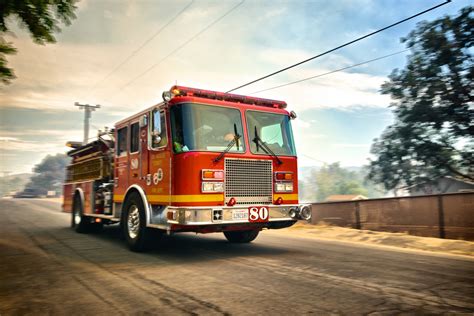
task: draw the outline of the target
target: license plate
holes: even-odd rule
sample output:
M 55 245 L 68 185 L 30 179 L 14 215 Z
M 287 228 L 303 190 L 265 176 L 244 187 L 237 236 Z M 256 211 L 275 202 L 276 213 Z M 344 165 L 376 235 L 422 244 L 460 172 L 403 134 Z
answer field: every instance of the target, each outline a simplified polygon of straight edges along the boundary
M 248 210 L 244 209 L 240 209 L 236 210 L 232 210 L 232 220 L 236 221 L 247 220 L 248 220 L 248 216 L 249 214 Z

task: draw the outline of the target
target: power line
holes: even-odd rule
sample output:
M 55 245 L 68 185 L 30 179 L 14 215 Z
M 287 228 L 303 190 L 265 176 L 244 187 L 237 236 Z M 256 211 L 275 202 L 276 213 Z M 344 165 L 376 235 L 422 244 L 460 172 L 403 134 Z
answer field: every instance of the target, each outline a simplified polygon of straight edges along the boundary
M 262 80 L 280 73 L 315 59 L 335 51 L 352 44 L 366 38 L 398 25 L 419 16 L 451 2 L 451 0 L 447 0 L 447 1 L 420 12 L 416 14 L 404 19 L 385 27 L 365 35 L 346 43 L 329 50 L 307 59 L 297 63 L 274 72 L 242 85 L 232 89 L 225 93 L 229 93 Z
M 328 72 L 295 81 L 288 83 L 268 88 L 254 92 L 250 93 L 251 94 L 255 94 L 287 86 L 299 83 L 313 79 L 321 77 L 338 72 L 349 69 L 373 62 L 393 56 L 399 54 L 409 51 L 409 49 L 405 49 L 405 50 L 400 51 L 387 55 L 376 58 L 359 63 L 348 66 Z
M 129 55 L 119 64 L 113 69 L 103 78 L 94 84 L 93 88 L 91 89 L 93 90 L 100 84 L 107 79 L 125 64 L 141 50 L 149 43 L 155 38 L 165 29 L 172 23 L 182 14 L 193 4 L 194 0 L 191 0 L 185 7 L 174 16 L 164 25 L 158 30 L 150 37 L 146 40 L 135 50 Z
M 309 156 L 305 154 L 300 154 L 303 156 L 311 160 L 319 162 L 325 164 L 330 164 L 326 162 L 313 157 Z
M 196 38 L 202 34 L 220 21 L 235 10 L 236 9 L 246 1 L 244 0 L 240 2 L 218 18 L 211 23 L 209 24 L 200 31 L 193 36 L 170 53 L 156 63 L 151 66 L 134 78 L 118 89 L 122 90 L 130 85 L 138 79 L 144 75 L 149 72 L 165 60 L 183 48 Z

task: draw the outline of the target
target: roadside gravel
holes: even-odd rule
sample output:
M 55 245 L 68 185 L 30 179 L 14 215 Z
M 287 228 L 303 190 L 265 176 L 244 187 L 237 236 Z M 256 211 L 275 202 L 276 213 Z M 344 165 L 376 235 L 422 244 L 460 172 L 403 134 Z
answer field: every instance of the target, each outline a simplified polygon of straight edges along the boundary
M 474 257 L 474 242 L 467 241 L 435 238 L 414 236 L 402 233 L 379 232 L 375 231 L 363 230 L 323 225 L 314 225 L 300 222 L 287 229 L 270 231 L 265 233 L 284 234 L 289 234 L 294 236 L 348 242 L 369 244 L 383 246 L 401 248 L 419 251 L 424 251 L 448 254 L 468 256 Z

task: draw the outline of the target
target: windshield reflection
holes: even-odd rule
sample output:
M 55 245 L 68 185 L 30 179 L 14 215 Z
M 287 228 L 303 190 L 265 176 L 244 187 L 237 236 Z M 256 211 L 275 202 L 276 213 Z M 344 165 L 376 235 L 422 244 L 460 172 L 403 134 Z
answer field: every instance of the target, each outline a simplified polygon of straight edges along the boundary
M 214 151 L 221 152 L 227 149 L 228 145 L 235 137 L 235 130 L 238 135 L 243 135 L 243 130 L 240 110 L 236 109 L 198 104 L 189 104 L 177 104 L 171 108 L 171 119 L 173 143 L 174 151 L 177 153 L 189 151 Z M 227 151 L 232 152 L 244 152 L 245 150 L 243 141 L 235 144 Z

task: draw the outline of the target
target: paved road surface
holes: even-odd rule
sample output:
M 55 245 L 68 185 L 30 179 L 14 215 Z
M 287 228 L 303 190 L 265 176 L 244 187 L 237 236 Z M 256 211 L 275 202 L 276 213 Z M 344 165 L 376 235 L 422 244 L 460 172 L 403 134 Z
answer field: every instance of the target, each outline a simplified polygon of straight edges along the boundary
M 12 200 L 2 199 L 0 205 L 0 315 L 19 314 L 87 315 L 114 314 L 166 315 L 195 314 L 207 315 L 222 314 L 266 314 L 277 315 L 324 314 L 379 315 L 405 314 L 474 313 L 474 260 L 459 257 L 410 253 L 366 246 L 292 237 L 263 232 L 254 243 L 247 245 L 235 245 L 227 243 L 221 234 L 203 235 L 178 235 L 160 242 L 156 250 L 146 254 L 131 253 L 125 246 L 116 227 L 110 226 L 100 235 L 80 235 L 68 228 L 69 214 L 59 213 L 59 204 L 37 200 Z

